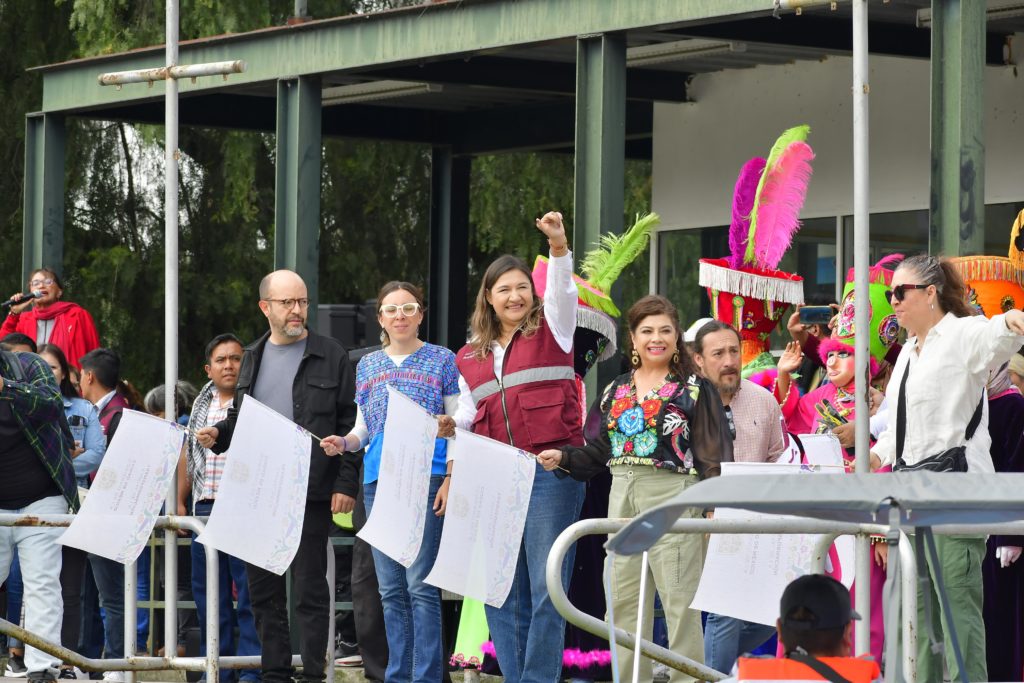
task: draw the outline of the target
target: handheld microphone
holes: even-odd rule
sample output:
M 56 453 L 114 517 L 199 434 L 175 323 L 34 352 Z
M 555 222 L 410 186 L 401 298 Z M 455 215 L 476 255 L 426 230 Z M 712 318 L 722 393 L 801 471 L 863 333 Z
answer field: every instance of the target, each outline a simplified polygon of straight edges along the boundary
M 34 299 L 42 298 L 44 296 L 44 292 L 40 291 L 34 291 L 23 296 L 5 301 L 0 304 L 0 308 L 8 308 L 28 302 Z

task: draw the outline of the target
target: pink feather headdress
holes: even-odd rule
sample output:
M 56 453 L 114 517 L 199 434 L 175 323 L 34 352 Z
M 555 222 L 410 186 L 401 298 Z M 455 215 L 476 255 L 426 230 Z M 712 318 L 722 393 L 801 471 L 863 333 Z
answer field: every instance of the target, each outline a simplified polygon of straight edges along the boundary
M 731 222 L 728 237 L 730 254 L 724 259 L 700 259 L 698 284 L 707 288 L 714 317 L 735 327 L 741 334 L 744 366 L 767 350 L 768 336 L 790 304 L 803 304 L 803 284 L 801 276 L 776 270 L 800 225 L 799 214 L 803 206 L 811 174 L 811 165 L 814 155 L 806 140 L 810 128 L 804 125 L 788 129 L 775 142 L 767 159 L 757 157 L 746 162 L 741 169 L 734 188 Z

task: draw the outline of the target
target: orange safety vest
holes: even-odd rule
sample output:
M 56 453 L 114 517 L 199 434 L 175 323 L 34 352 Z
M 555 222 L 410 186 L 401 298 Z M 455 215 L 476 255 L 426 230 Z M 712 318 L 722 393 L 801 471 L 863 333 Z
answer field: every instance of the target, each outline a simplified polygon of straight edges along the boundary
M 798 683 L 827 680 L 803 663 L 783 658 L 776 659 L 766 658 L 740 658 L 737 663 L 738 672 L 736 679 L 740 683 L 758 681 L 769 681 Z M 878 664 L 874 660 L 849 657 L 821 657 L 820 660 L 835 670 L 839 674 L 853 683 L 871 683 L 879 679 L 881 674 Z

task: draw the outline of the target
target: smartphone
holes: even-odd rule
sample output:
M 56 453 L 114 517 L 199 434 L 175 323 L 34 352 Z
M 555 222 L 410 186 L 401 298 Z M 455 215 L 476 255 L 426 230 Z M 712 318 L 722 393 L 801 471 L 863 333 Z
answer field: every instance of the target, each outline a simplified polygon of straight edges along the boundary
M 808 325 L 827 325 L 832 319 L 836 315 L 836 311 L 830 306 L 806 306 L 799 309 L 799 319 L 800 323 Z

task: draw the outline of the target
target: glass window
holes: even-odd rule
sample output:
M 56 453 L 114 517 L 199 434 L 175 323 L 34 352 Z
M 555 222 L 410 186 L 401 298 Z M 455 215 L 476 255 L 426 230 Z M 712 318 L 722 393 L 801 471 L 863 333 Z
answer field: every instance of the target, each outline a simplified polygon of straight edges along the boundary
M 927 252 L 929 248 L 929 210 L 921 210 L 872 214 L 870 221 L 870 242 L 869 263 L 873 264 L 885 256 L 895 253 L 910 255 Z M 1002 256 L 1007 255 L 1011 226 L 1016 216 L 1024 207 L 1024 200 L 1009 203 L 985 205 L 984 254 Z M 853 265 L 853 216 L 844 216 L 843 221 L 844 259 L 844 272 Z

